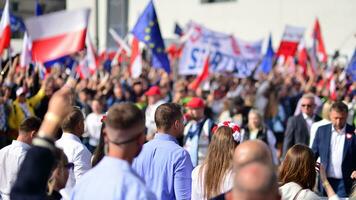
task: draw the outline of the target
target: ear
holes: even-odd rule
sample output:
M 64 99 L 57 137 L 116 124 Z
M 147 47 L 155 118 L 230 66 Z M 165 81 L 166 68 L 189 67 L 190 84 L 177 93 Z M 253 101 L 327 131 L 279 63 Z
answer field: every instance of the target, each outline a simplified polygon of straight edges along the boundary
M 36 137 L 36 133 L 38 132 L 34 131 L 31 131 L 30 134 L 31 138 L 32 138 Z

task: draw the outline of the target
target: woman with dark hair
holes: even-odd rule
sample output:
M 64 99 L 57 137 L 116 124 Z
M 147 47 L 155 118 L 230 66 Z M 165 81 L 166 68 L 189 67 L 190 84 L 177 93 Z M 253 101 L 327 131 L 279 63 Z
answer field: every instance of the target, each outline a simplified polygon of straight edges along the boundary
M 105 125 L 104 121 L 106 117 L 106 115 L 104 115 L 101 120 L 102 123 L 100 133 L 100 137 L 99 142 L 93 153 L 92 160 L 91 158 L 92 167 L 93 167 L 98 164 L 105 155 L 105 148 L 104 135 L 104 131 Z
M 326 199 L 321 197 L 312 191 L 315 185 L 316 181 L 316 176 L 317 174 L 315 168 L 319 169 L 315 160 L 314 154 L 310 148 L 304 145 L 296 144 L 287 151 L 285 159 L 282 163 L 280 170 L 279 176 L 280 182 L 280 191 L 283 200 L 303 200 Z M 323 185 L 327 192 L 329 200 L 335 200 L 339 199 L 338 197 L 332 189 L 326 177 L 325 169 L 320 165 L 320 177 L 323 181 Z
M 209 199 L 223 193 L 228 191 L 232 188 L 233 184 L 232 163 L 233 154 L 234 150 L 239 143 L 241 139 L 240 130 L 238 126 L 230 122 L 225 122 L 219 124 L 217 128 L 212 137 L 212 139 L 208 149 L 208 152 L 203 164 L 199 165 L 193 170 L 192 175 L 192 200 L 203 199 Z

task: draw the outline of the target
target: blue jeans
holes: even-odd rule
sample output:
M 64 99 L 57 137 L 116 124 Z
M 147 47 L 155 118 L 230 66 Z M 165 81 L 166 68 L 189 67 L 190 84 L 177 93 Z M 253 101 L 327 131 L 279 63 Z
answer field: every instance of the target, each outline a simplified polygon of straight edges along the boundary
M 343 179 L 328 178 L 328 180 L 330 183 L 330 184 L 334 190 L 336 194 L 340 197 L 347 197 L 348 195 L 346 193 L 345 187 Z

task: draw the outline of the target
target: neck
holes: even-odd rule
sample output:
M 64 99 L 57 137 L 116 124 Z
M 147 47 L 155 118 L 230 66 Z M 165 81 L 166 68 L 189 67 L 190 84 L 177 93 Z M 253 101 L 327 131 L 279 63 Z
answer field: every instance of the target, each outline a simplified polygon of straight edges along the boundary
M 135 156 L 132 155 L 132 153 L 125 150 L 119 147 L 112 145 L 109 144 L 109 150 L 107 156 L 116 158 L 127 161 L 128 162 L 131 164 Z
M 157 129 L 158 134 L 159 133 L 162 133 L 172 136 L 176 138 L 176 136 L 173 131 L 169 130 Z
M 30 143 L 28 137 L 29 136 L 24 136 L 23 134 L 19 134 L 19 135 L 16 140 L 30 145 Z

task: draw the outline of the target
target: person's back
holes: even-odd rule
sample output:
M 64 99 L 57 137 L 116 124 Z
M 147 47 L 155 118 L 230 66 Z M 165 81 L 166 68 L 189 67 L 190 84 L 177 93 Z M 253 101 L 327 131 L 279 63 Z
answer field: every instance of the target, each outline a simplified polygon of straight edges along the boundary
M 139 156 L 134 160 L 133 167 L 138 174 L 145 179 L 147 186 L 154 192 L 158 199 L 190 199 L 191 195 L 191 174 L 193 167 L 190 158 L 189 153 L 181 147 L 178 144 L 176 137 L 182 134 L 184 126 L 182 120 L 182 115 L 179 104 L 166 103 L 158 107 L 155 116 L 155 120 L 159 133 L 156 134 L 153 140 L 145 144 Z
M 105 144 L 108 148 L 106 155 L 95 167 L 85 174 L 83 176 L 77 183 L 70 198 L 73 199 L 96 199 L 125 199 L 129 200 L 134 199 L 156 199 L 152 192 L 149 191 L 142 180 L 134 171 L 130 166 L 133 160 L 140 152 L 145 140 L 144 129 L 145 131 L 144 120 L 144 114 L 133 103 L 123 103 L 115 105 L 109 109 L 105 122 Z
M 155 197 L 146 195 L 151 192 L 147 190 L 143 181 L 132 169 L 129 163 L 123 160 L 116 159 L 106 156 L 105 156 L 94 168 L 86 173 L 78 183 L 76 187 L 73 192 L 71 199 L 129 199 L 134 196 L 138 199 L 150 199 Z M 85 191 L 99 191 L 97 192 L 91 192 L 89 193 Z
M 16 180 L 18 172 L 25 157 L 27 152 L 31 147 L 30 145 L 33 137 L 39 128 L 41 123 L 40 119 L 34 117 L 30 117 L 25 120 L 21 123 L 19 130 L 19 137 L 11 143 L 12 144 L 5 147 L 0 150 L 0 199 L 9 199 L 10 191 Z
M 184 169 L 185 173 L 191 173 L 192 167 L 188 167 L 191 163 L 189 155 L 183 148 L 179 146 L 177 140 L 173 137 L 167 134 L 156 133 L 154 139 L 144 145 L 141 154 L 134 160 L 133 167 L 145 181 L 148 185 L 154 192 L 157 195 L 158 199 L 176 199 L 175 194 L 180 191 L 174 191 L 174 187 L 176 179 L 182 179 L 182 181 L 186 181 L 187 183 L 191 181 L 190 177 L 180 177 L 176 176 L 176 172 Z M 190 192 L 187 191 L 182 197 L 190 197 Z

